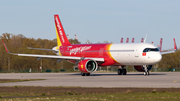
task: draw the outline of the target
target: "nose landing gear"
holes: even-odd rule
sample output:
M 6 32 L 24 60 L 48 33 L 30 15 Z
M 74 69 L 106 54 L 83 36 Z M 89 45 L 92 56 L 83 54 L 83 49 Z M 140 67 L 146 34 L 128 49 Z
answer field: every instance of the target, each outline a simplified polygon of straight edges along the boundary
M 145 72 L 144 71 L 144 76 L 148 76 L 149 74 L 148 65 L 143 65 L 144 70 Z

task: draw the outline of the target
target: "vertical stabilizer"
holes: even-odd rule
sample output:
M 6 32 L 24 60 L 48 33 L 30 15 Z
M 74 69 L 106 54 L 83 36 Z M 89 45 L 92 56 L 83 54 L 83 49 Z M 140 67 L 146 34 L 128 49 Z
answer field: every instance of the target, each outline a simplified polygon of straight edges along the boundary
M 132 38 L 132 43 L 134 43 L 134 38 Z
M 129 42 L 129 38 L 127 38 L 126 41 L 127 44 Z
M 160 46 L 159 49 L 161 53 L 162 51 L 162 43 L 163 39 L 161 37 L 160 42 Z
M 122 37 L 120 43 L 123 43 L 123 39 Z
M 64 30 L 62 24 L 60 20 L 59 15 L 54 15 L 55 24 L 57 39 L 57 45 L 59 46 L 63 46 L 70 45 L 70 43 L 67 38 Z

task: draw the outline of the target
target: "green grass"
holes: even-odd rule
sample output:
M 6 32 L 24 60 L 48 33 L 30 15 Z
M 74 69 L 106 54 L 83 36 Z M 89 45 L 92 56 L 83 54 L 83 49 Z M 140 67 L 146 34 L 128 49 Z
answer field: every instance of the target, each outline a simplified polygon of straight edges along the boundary
M 18 101 L 31 100 L 35 100 L 52 101 L 56 100 L 67 101 L 179 101 L 180 99 L 180 93 L 178 92 L 159 92 L 153 93 L 155 92 L 145 93 L 137 93 L 133 92 L 135 93 L 114 93 L 108 94 L 110 93 L 102 94 L 95 94 L 79 95 L 75 95 L 72 93 L 68 95 L 56 96 L 46 96 L 46 94 L 42 94 L 41 96 L 37 97 L 20 98 L 1 98 L 2 101 L 9 100 Z M 69 91 L 68 93 L 70 93 Z
M 14 101 L 26 101 L 26 100 L 30 101 L 34 100 L 51 101 L 58 101 L 56 100 L 65 101 L 180 101 L 180 88 L 133 88 L 125 88 L 127 89 L 121 88 L 100 88 L 72 87 L 39 87 L 27 86 L 29 87 L 23 86 L 15 86 L 11 87 L 0 87 L 0 100 L 5 101 L 13 100 Z

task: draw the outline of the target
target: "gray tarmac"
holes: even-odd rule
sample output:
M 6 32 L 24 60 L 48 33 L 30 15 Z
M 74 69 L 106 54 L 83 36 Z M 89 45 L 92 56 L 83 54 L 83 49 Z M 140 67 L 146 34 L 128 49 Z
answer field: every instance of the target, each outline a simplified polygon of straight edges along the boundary
M 148 76 L 144 76 L 142 72 L 131 72 L 126 75 L 117 75 L 117 73 L 94 73 L 90 75 L 92 76 L 81 76 L 80 73 L 0 73 L 0 79 L 45 79 L 47 80 L 33 81 L 18 82 L 4 83 L 0 83 L 0 86 L 46 86 L 61 86 L 80 87 L 111 87 L 135 87 L 142 88 L 140 87 L 153 88 L 172 88 L 170 87 L 176 88 L 180 88 L 180 72 L 150 72 L 150 75 Z

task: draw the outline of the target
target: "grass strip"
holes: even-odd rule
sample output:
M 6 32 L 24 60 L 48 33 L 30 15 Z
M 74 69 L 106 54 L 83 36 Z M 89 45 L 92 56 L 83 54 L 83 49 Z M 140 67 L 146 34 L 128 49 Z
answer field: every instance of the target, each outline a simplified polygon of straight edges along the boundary
M 93 94 L 77 95 L 58 96 L 45 96 L 47 95 L 36 97 L 20 98 L 4 98 L 0 99 L 5 101 L 10 100 L 17 101 L 31 100 L 35 100 L 52 101 L 56 100 L 65 101 L 179 101 L 180 99 L 180 93 L 178 92 L 155 92 L 157 93 L 151 92 L 146 93 L 142 92 L 134 93 L 130 92 L 132 93 L 107 93 Z
M 138 93 L 143 95 L 140 96 L 144 96 L 143 94 L 151 94 L 172 93 L 170 92 L 180 93 L 180 88 L 102 88 L 94 87 L 96 88 L 84 87 L 42 87 L 24 86 L 15 86 L 11 87 L 0 87 L 0 97 L 3 98 L 16 98 L 21 97 L 19 98 L 26 97 L 49 97 L 66 96 L 76 96 L 85 95 L 83 96 L 91 95 L 108 94 L 125 94 Z
M 0 83 L 4 83 L 15 82 L 19 82 L 30 81 L 34 81 L 43 80 L 47 80 L 45 79 L 0 79 Z

